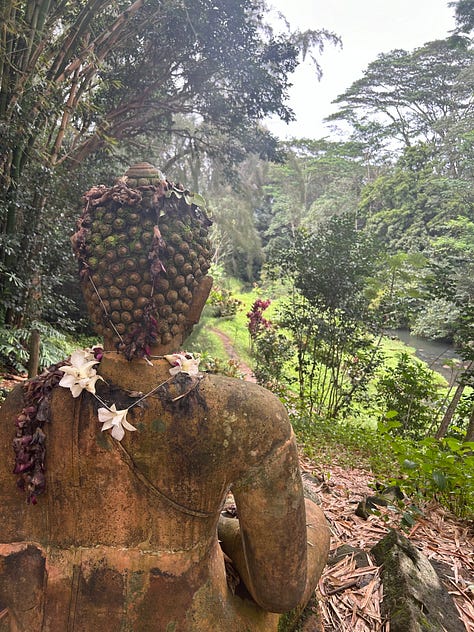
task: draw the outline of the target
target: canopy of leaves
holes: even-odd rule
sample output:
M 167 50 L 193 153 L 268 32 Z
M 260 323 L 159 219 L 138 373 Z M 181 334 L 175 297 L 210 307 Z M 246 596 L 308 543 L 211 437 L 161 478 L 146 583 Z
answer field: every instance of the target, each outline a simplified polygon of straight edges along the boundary
M 470 33 L 474 28 L 474 0 L 456 0 L 458 1 L 448 3 L 450 6 L 455 7 L 455 14 L 457 30 L 462 33 Z
M 304 297 L 314 306 L 323 310 L 337 310 L 349 317 L 359 318 L 367 303 L 366 299 L 362 296 L 366 281 L 372 272 L 376 256 L 376 252 L 373 241 L 367 233 L 357 230 L 351 217 L 347 215 L 333 217 L 323 224 L 313 234 L 303 230 L 298 231 L 291 246 L 281 251 L 275 259 L 283 274 L 292 278 L 295 285 Z
M 395 167 L 366 186 L 363 190 L 360 203 L 360 210 L 367 223 L 367 227 L 385 244 L 392 253 L 398 250 L 423 250 L 428 247 L 429 239 L 440 236 L 444 233 L 446 224 L 452 219 L 470 214 L 474 200 L 474 190 L 469 180 L 451 177 L 442 173 L 442 166 L 433 151 L 433 147 L 427 144 L 421 144 L 406 149 Z
M 446 39 L 430 42 L 410 53 L 404 50 L 396 50 L 379 55 L 377 59 L 369 65 L 362 78 L 353 83 L 354 84 L 334 101 L 341 106 L 338 112 L 330 116 L 328 120 L 343 120 L 349 122 L 360 134 L 371 125 L 377 137 L 392 146 L 396 141 L 402 148 L 420 141 L 434 141 L 439 142 L 445 138 L 448 129 L 472 114 L 474 105 L 472 73 L 465 72 L 473 65 L 474 55 L 468 38 L 458 35 L 454 35 Z
M 340 143 L 321 140 L 300 139 L 283 144 L 286 158 L 284 164 L 271 164 L 264 186 L 266 204 L 258 210 L 256 217 L 264 243 L 269 245 L 267 250 L 288 242 L 300 227 L 314 228 L 332 216 L 348 213 L 356 214 L 357 204 L 365 173 L 360 147 L 355 143 Z

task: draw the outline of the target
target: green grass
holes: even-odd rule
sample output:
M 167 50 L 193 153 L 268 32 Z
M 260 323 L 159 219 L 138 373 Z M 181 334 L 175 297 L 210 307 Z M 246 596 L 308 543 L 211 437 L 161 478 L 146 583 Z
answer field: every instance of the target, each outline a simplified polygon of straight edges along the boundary
M 211 315 L 212 310 L 206 306 L 204 325 L 195 339 L 193 343 L 208 351 L 205 345 L 206 341 L 205 336 L 208 336 L 207 341 L 211 339 L 208 337 L 219 338 L 211 331 L 215 329 L 219 330 L 229 338 L 231 344 L 242 361 L 251 366 L 254 362 L 250 346 L 250 338 L 247 326 L 248 320 L 246 315 L 258 295 L 255 291 L 242 291 L 240 283 L 234 279 L 228 279 L 223 283 L 218 284 L 232 291 L 233 297 L 243 302 L 234 317 L 219 318 Z M 223 357 L 217 354 L 215 356 L 225 360 L 225 353 Z M 221 342 L 221 348 L 223 351 L 223 346 Z
M 381 480 L 393 477 L 399 468 L 391 447 L 386 438 L 380 435 L 372 425 L 371 420 L 350 418 L 339 421 L 319 419 L 307 420 L 293 418 L 292 422 L 296 435 L 304 453 L 317 463 L 323 466 L 329 466 L 334 463 L 342 467 L 364 469 L 370 471 Z
M 210 309 L 206 307 L 199 322 L 195 327 L 190 337 L 186 340 L 185 344 L 186 350 L 195 353 L 207 354 L 212 357 L 218 358 L 222 360 L 227 360 L 227 355 L 223 343 L 219 336 L 212 331 L 213 327 L 212 322 L 214 320 L 210 315 Z

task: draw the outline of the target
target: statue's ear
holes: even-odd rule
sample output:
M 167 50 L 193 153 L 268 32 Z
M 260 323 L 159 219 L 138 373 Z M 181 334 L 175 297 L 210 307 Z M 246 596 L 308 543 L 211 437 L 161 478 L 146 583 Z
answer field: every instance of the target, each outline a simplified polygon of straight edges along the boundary
M 187 316 L 185 324 L 186 332 L 189 334 L 192 328 L 199 320 L 203 309 L 210 292 L 212 286 L 213 280 L 211 276 L 204 276 L 197 287 L 193 290 L 193 297 Z

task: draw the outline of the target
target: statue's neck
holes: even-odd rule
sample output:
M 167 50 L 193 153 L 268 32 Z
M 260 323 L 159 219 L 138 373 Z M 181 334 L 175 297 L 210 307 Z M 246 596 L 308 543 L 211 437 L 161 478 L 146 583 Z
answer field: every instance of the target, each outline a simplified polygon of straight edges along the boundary
M 98 373 L 108 382 L 117 386 L 130 390 L 134 390 L 142 392 L 148 392 L 154 388 L 171 377 L 169 371 L 171 367 L 170 363 L 165 359 L 152 359 L 152 365 L 148 364 L 144 359 L 136 359 L 129 361 L 120 354 L 115 352 L 105 352 L 98 368 Z

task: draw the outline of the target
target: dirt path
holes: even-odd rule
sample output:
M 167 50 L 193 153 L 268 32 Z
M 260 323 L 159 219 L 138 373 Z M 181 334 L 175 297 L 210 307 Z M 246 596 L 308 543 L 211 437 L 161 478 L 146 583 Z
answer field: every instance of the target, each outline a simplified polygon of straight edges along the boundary
M 213 327 L 212 332 L 220 338 L 223 343 L 225 351 L 229 358 L 230 359 L 238 362 L 240 371 L 244 376 L 244 381 L 256 382 L 256 380 L 252 370 L 248 365 L 241 360 L 234 348 L 231 340 L 226 334 L 219 330 Z

